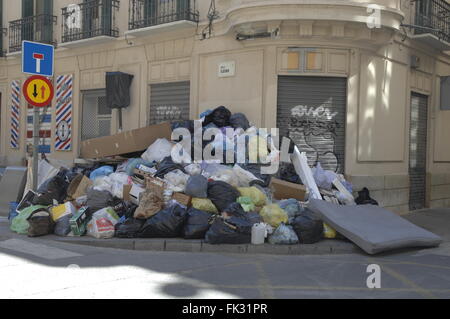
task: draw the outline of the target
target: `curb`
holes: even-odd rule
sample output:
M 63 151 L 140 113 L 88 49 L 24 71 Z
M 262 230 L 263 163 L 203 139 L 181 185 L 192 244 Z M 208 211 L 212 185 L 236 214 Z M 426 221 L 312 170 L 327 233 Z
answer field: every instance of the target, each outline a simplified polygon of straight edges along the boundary
M 134 238 L 128 239 L 124 238 L 98 239 L 86 236 L 80 237 L 59 237 L 55 235 L 49 235 L 45 236 L 32 238 L 36 241 L 52 241 L 61 243 L 94 247 L 118 249 L 138 251 L 173 252 L 217 253 L 248 254 L 289 255 L 324 255 L 343 254 L 364 253 L 357 246 L 350 242 L 341 240 L 334 240 L 326 239 L 314 244 L 279 245 L 265 244 L 260 245 L 244 244 L 232 244 L 212 245 L 207 243 L 202 240 L 186 240 L 181 238 L 159 239 L 154 239 Z M 0 220 L 0 240 L 28 237 L 11 232 L 5 223 Z
M 119 249 L 139 251 L 178 252 L 213 253 L 253 254 L 288 255 L 321 255 L 361 253 L 362 251 L 352 243 L 339 240 L 324 240 L 318 243 L 314 244 L 280 245 L 262 244 L 264 245 L 238 244 L 231 244 L 213 245 L 206 243 L 202 240 L 166 239 L 109 239 L 73 238 L 47 238 L 48 239 L 69 244 L 81 245 L 95 247 Z

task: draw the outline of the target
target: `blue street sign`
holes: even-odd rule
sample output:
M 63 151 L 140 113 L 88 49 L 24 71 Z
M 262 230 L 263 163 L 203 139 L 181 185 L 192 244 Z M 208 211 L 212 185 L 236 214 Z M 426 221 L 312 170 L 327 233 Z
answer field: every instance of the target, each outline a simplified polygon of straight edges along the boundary
M 22 41 L 22 72 L 29 74 L 45 76 L 49 77 L 53 76 L 54 70 L 54 46 L 52 45 L 45 44 L 27 41 Z

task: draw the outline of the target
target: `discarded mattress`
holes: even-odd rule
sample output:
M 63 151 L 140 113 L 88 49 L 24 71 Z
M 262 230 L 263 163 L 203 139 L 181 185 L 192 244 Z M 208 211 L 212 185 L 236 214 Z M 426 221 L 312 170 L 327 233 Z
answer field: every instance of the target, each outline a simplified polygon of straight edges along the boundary
M 393 213 L 378 206 L 370 205 L 362 205 L 340 206 L 320 200 L 312 199 L 307 207 L 314 212 L 327 224 L 343 235 L 369 254 L 376 254 L 382 252 L 401 248 L 412 247 L 432 247 L 437 246 L 443 241 L 440 237 L 428 231 L 413 224 L 401 217 Z

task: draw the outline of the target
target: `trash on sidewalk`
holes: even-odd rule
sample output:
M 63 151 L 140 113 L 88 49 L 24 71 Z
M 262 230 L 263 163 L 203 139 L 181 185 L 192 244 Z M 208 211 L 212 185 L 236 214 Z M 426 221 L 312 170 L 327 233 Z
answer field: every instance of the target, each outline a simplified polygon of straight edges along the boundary
M 47 235 L 53 233 L 55 225 L 50 213 L 47 210 L 41 209 L 40 210 L 36 210 L 31 213 L 27 219 L 29 226 L 27 233 L 28 237 L 35 237 Z
M 94 213 L 92 217 L 87 226 L 87 235 L 100 239 L 105 239 L 113 237 L 115 232 L 115 226 L 120 218 L 115 211 L 111 207 L 107 207 L 100 210 Z
M 274 136 L 250 124 L 244 113 L 233 114 L 225 106 L 203 112 L 201 120 L 164 123 L 101 138 L 83 141 L 81 147 L 81 159 L 77 159 L 72 167 L 56 168 L 46 162 L 41 164 L 44 178 L 37 193 L 28 192 L 16 208 L 18 216 L 12 216 L 10 229 L 21 234 L 43 235 L 52 232 L 60 236 L 91 236 L 97 238 L 169 238 L 202 239 L 211 244 L 269 244 L 281 245 L 312 244 L 324 239 L 348 238 L 370 253 L 415 244 L 425 246 L 438 244 L 439 240 L 429 234 L 416 242 L 409 232 L 403 232 L 403 224 L 397 223 L 398 229 L 384 222 L 376 223 L 370 220 L 377 218 L 375 213 L 363 222 L 361 217 L 369 213 L 377 202 L 371 198 L 367 188 L 362 189 L 356 201 L 352 194 L 353 188 L 343 175 L 322 168 L 319 162 L 310 168 L 307 157 L 289 137 L 289 154 L 283 154 L 275 147 Z M 192 138 L 199 123 L 204 133 L 207 128 L 214 128 L 217 132 L 199 143 L 193 139 L 181 148 L 171 140 L 172 130 L 186 127 Z M 195 151 L 211 150 L 213 156 L 224 150 L 224 155 L 193 162 Z M 377 235 L 386 232 L 399 233 L 399 244 L 386 243 Z M 247 151 L 241 152 L 237 144 L 242 135 Z M 267 170 L 271 164 L 280 164 L 274 171 Z M 31 225 L 28 219 L 33 214 Z M 228 129 L 234 130 L 230 136 Z

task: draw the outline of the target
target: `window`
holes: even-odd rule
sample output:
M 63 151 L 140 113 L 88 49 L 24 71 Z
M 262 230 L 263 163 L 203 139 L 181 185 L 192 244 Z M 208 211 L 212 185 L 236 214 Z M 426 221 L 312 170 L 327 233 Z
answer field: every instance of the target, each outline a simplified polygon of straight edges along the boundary
M 111 116 L 112 114 L 111 109 L 106 106 L 106 95 L 105 90 L 90 90 L 82 92 L 83 96 L 82 119 L 81 127 L 82 127 L 81 137 L 82 141 L 89 139 L 100 137 L 109 136 L 111 133 Z

